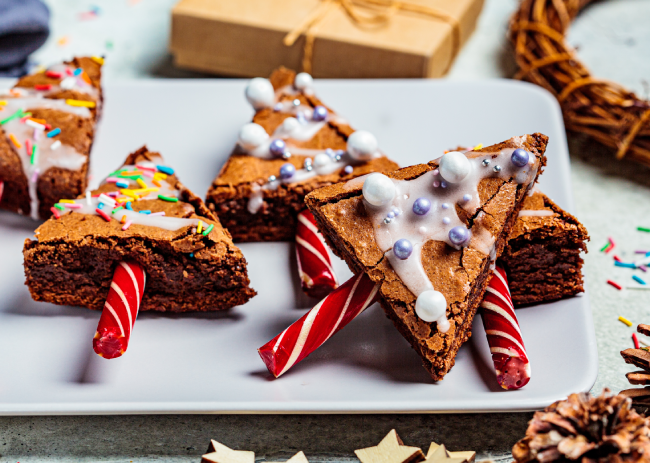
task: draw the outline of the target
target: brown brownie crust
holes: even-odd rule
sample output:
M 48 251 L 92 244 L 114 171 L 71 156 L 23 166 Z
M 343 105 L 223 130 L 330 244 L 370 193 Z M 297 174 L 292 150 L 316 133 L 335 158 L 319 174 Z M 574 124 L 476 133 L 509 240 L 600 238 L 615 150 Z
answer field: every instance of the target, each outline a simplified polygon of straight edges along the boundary
M 103 97 L 101 87 L 101 65 L 90 58 L 81 57 L 65 63 L 72 66 L 82 68 L 88 76 L 92 85 L 97 91 L 97 97 L 75 90 L 62 90 L 48 94 L 46 98 L 59 99 L 72 99 L 95 102 L 97 107 L 90 109 L 92 118 L 85 118 L 57 110 L 38 108 L 27 108 L 34 118 L 46 120 L 51 126 L 61 128 L 61 134 L 56 137 L 61 143 L 72 146 L 77 152 L 86 157 L 86 161 L 79 170 L 75 171 L 58 168 L 50 168 L 39 176 L 37 183 L 37 193 L 39 205 L 38 215 L 43 221 L 51 216 L 50 208 L 60 199 L 75 198 L 86 190 L 90 154 L 97 120 L 99 116 Z M 0 208 L 27 215 L 32 214 L 28 187 L 28 180 L 23 170 L 23 166 L 15 147 L 9 141 L 8 136 L 0 125 L 0 181 L 4 183 L 4 191 L 0 200 Z M 44 71 L 20 78 L 14 87 L 32 89 L 35 85 L 59 85 L 62 79 L 48 77 Z M 0 111 L 0 118 L 10 116 Z
M 507 272 L 511 294 L 514 304 L 519 306 L 551 301 L 573 296 L 584 291 L 582 271 L 583 260 L 581 256 L 581 252 L 587 252 L 586 242 L 589 236 L 584 226 L 573 216 L 562 209 L 543 193 L 537 191 L 525 198 L 522 210 L 533 211 L 548 211 L 552 216 L 520 216 L 515 223 L 510 235 L 508 243 L 499 261 Z
M 133 210 L 164 211 L 166 216 L 201 219 L 207 228 L 211 223 L 215 228 L 206 236 L 196 233 L 190 225 L 175 231 L 135 224 L 123 232 L 118 221 L 107 222 L 99 216 L 74 213 L 64 215 L 58 220 L 52 218 L 39 227 L 35 233 L 37 240 L 26 240 L 24 250 L 26 281 L 34 300 L 60 304 L 81 306 L 96 310 L 103 308 L 115 267 L 121 261 L 127 259 L 138 262 L 146 271 L 147 281 L 140 310 L 150 310 L 175 312 L 220 310 L 243 304 L 256 294 L 249 286 L 246 260 L 218 219 L 202 202 L 173 175 L 166 180 L 180 192 L 180 202 L 172 203 L 156 199 L 133 202 Z M 145 160 L 154 160 L 158 155 L 143 147 L 128 157 L 124 164 L 132 165 Z M 93 193 L 115 191 L 117 186 L 106 183 Z
M 318 188 L 373 172 L 389 172 L 399 167 L 396 163 L 383 156 L 355 166 L 351 174 L 346 174 L 342 171 L 329 175 L 321 175 L 302 183 L 283 184 L 276 190 L 264 190 L 264 203 L 256 214 L 251 214 L 247 209 L 248 201 L 253 191 L 253 184 L 263 185 L 272 174 L 278 177 L 281 165 L 290 162 L 298 169 L 303 167 L 305 159 L 314 157 L 310 156 L 293 155 L 290 159 L 263 159 L 234 152 L 223 167 L 207 193 L 206 203 L 210 209 L 216 213 L 236 241 L 293 241 L 295 237 L 297 214 L 305 208 L 304 197 L 310 192 Z M 354 132 L 353 128 L 347 124 L 331 120 L 310 140 L 303 142 L 293 142 L 297 147 L 311 149 L 346 149 L 348 136 Z M 263 127 L 270 135 L 290 115 L 274 111 L 268 107 L 255 113 L 253 121 Z M 293 84 L 295 72 L 282 67 L 273 73 L 270 80 L 275 90 Z M 316 96 L 301 94 L 297 96 L 285 96 L 281 101 L 297 99 L 303 104 L 313 107 L 320 105 L 326 106 Z M 335 112 L 328 108 L 331 113 Z
M 421 357 L 426 368 L 434 380 L 441 380 L 452 366 L 458 349 L 471 335 L 472 321 L 489 281 L 491 258 L 470 247 L 457 250 L 440 241 L 428 241 L 422 249 L 422 264 L 435 289 L 444 295 L 448 304 L 447 314 L 451 327 L 447 333 L 439 333 L 435 323 L 424 322 L 414 313 L 415 298 L 394 271 L 375 242 L 374 232 L 362 201 L 362 181 L 332 185 L 313 192 L 306 197 L 306 203 L 313 213 L 326 240 L 337 255 L 344 259 L 353 272 L 366 272 L 374 282 L 380 284 L 381 304 L 387 315 Z M 470 228 L 481 210 L 486 215 L 482 224 L 496 239 L 496 256 L 501 255 L 527 191 L 512 180 L 506 181 L 496 178 L 488 178 L 481 181 L 478 188 L 481 207 L 473 217 L 458 213 Z M 540 164 L 539 174 L 546 162 L 544 154 L 548 138 L 541 133 L 512 139 L 500 144 L 484 148 L 479 152 L 493 152 L 508 148 L 524 148 L 536 156 Z M 437 167 L 437 162 L 433 161 L 427 164 L 412 166 L 386 174 L 395 179 L 411 180 Z

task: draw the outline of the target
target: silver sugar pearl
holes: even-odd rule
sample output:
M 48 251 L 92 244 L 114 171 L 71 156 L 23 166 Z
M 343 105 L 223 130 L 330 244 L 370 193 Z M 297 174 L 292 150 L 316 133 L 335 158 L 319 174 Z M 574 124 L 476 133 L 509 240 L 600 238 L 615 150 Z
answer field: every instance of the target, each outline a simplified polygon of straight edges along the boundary
M 484 159 L 482 162 L 483 166 L 487 166 L 486 167 L 492 162 L 489 159 Z
M 500 172 L 501 170 L 501 166 L 497 165 L 496 165 L 493 167 L 493 171 L 496 172 Z
M 300 106 L 301 103 L 299 99 L 298 100 L 297 98 L 293 100 L 292 104 L 297 107 Z
M 387 217 L 384 219 L 384 223 L 387 224 L 391 223 L 392 221 L 393 220 Z
M 285 159 L 289 159 L 291 157 L 291 153 L 287 151 L 286 151 L 282 154 L 282 158 Z
M 306 171 L 311 172 L 313 169 L 312 165 L 310 164 L 306 165 L 304 167 Z
M 334 158 L 336 161 L 340 161 L 341 160 L 341 156 L 340 154 L 336 154 Z
M 277 180 L 276 176 L 274 175 L 272 175 L 268 177 L 268 182 L 273 182 Z

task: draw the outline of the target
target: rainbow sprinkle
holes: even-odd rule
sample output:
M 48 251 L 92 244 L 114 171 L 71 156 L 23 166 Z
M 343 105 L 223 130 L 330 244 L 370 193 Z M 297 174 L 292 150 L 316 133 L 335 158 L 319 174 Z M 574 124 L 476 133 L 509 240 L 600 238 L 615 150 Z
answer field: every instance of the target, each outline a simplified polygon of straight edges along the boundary
M 627 263 L 617 260 L 614 262 L 615 266 L 620 267 L 636 269 L 636 265 L 632 263 Z
M 95 102 L 90 101 L 86 101 L 71 99 L 66 99 L 66 104 L 67 104 L 74 107 L 80 107 L 95 108 L 96 105 Z
M 178 198 L 174 198 L 163 195 L 158 195 L 158 199 L 169 202 L 174 202 L 172 203 L 178 202 Z
M 636 333 L 632 333 L 632 337 L 635 349 L 639 349 L 640 348 L 639 341 L 636 335 Z
M 612 280 L 607 280 L 607 283 L 619 290 L 622 290 L 622 286 Z
M 204 231 L 202 232 L 203 236 L 206 236 L 213 230 L 214 226 L 213 224 L 210 224 L 208 228 Z
M 96 212 L 103 218 L 108 222 L 112 221 L 111 220 L 110 216 L 107 215 L 104 211 L 99 208 L 96 208 L 95 211 Z
M 51 145 L 50 149 L 52 150 L 56 150 L 61 146 L 61 142 L 58 140 L 57 140 Z
M 20 149 L 22 146 L 18 141 L 14 135 L 15 134 L 9 134 L 9 137 L 13 145 L 18 149 Z
M 161 165 L 156 165 L 156 168 L 161 172 L 168 175 L 173 175 L 175 171 L 171 168 L 167 166 Z
M 46 135 L 48 138 L 52 138 L 55 136 L 60 134 L 61 133 L 61 129 L 59 128 L 55 128 L 46 134 Z
M 12 115 L 2 120 L 0 120 L 0 125 L 3 125 L 15 119 L 23 117 L 26 114 L 21 110 L 19 109 Z
M 131 225 L 133 223 L 129 220 L 126 220 L 122 228 L 122 231 L 126 231 Z M 124 217 L 126 217 L 125 215 Z
M 202 232 L 203 224 L 204 223 L 200 220 L 199 219 L 196 231 L 197 234 Z
M 632 278 L 639 283 L 643 285 L 645 285 L 647 284 L 643 279 L 636 275 L 633 275 Z
M 620 321 L 629 327 L 631 327 L 633 325 L 632 322 L 625 318 L 621 316 L 619 316 L 618 319 Z
M 646 232 L 650 232 L 650 228 L 644 227 L 637 227 L 638 232 L 639 231 Z

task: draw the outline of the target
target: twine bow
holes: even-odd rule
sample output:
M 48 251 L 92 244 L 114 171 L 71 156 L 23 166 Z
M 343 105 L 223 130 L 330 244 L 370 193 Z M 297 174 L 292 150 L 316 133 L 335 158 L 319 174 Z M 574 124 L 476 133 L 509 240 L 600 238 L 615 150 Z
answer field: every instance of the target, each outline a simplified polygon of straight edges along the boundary
M 450 60 L 445 70 L 446 73 L 460 48 L 460 27 L 458 21 L 446 12 L 430 7 L 422 5 L 392 0 L 322 0 L 317 8 L 289 33 L 285 37 L 283 41 L 285 46 L 292 46 L 301 35 L 305 34 L 305 43 L 303 49 L 302 66 L 303 72 L 312 73 L 313 52 L 315 37 L 315 32 L 318 25 L 330 12 L 337 8 L 341 8 L 356 27 L 377 28 L 386 26 L 397 12 L 406 12 L 416 14 L 424 17 L 443 21 L 452 27 L 452 52 Z

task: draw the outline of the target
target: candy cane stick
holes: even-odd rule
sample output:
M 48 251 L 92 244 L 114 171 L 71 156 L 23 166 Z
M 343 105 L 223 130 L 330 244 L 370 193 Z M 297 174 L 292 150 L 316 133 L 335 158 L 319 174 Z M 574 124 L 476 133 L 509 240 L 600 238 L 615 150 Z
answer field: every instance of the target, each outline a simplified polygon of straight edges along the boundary
M 493 360 L 498 382 L 505 389 L 518 389 L 524 386 L 529 382 L 531 374 L 530 365 L 526 352 L 522 336 L 510 294 L 506 273 L 501 267 L 497 266 L 492 277 L 481 305 L 481 315 Z
M 314 217 L 310 211 L 304 210 L 298 214 L 298 220 L 296 236 L 296 253 L 301 284 L 303 291 L 311 297 L 323 298 L 338 286 L 338 282 L 332 264 L 327 246 L 317 227 Z
M 120 357 L 127 349 L 131 334 L 143 295 L 146 282 L 146 275 L 144 269 L 138 264 L 131 261 L 126 262 L 122 261 L 116 267 L 104 308 L 98 324 L 97 330 L 93 340 L 93 349 L 99 355 L 107 359 Z
M 326 297 L 301 318 L 265 345 L 258 349 L 259 354 L 269 370 L 275 377 L 279 377 L 318 348 L 328 339 L 371 305 L 378 300 L 378 286 L 364 273 L 353 277 Z

